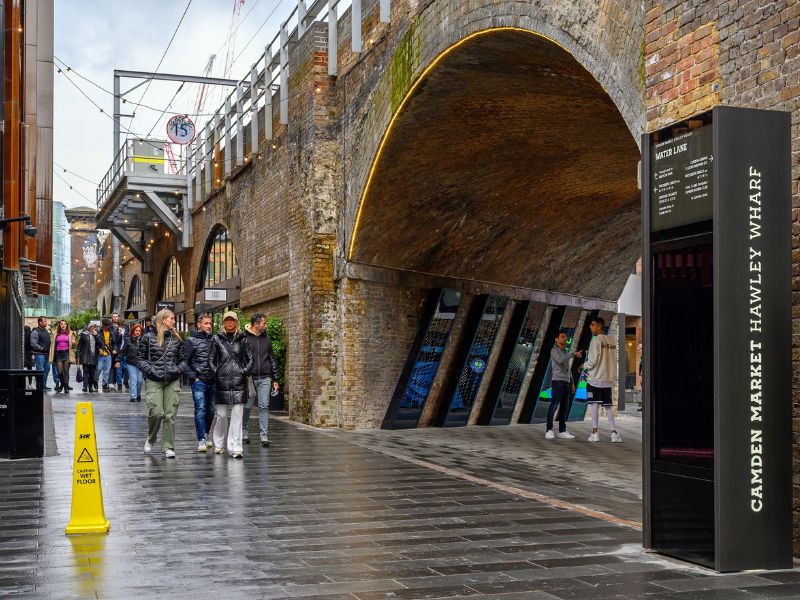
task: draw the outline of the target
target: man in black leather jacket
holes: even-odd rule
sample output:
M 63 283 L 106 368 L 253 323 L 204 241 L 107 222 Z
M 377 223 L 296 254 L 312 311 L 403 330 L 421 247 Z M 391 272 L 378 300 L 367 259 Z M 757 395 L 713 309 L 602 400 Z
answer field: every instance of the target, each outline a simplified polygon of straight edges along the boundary
M 184 355 L 186 363 L 186 374 L 190 381 L 194 406 L 194 416 L 198 445 L 198 452 L 205 453 L 213 444 L 210 434 L 210 429 L 215 413 L 215 375 L 211 363 L 214 342 L 212 332 L 213 321 L 211 315 L 207 313 L 203 313 L 196 318 L 196 327 L 184 341 Z

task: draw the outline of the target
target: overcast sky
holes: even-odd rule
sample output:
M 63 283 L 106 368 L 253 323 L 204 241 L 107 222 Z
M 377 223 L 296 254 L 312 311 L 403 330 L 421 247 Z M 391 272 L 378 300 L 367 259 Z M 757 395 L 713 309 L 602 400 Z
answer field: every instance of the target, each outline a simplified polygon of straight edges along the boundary
M 83 0 L 55 0 L 55 56 L 79 74 L 109 90 L 113 90 L 113 69 L 154 71 L 189 0 L 109 0 L 102 2 Z M 54 94 L 54 162 L 54 199 L 70 207 L 85 205 L 95 206 L 96 185 L 104 176 L 112 161 L 113 97 L 72 73 L 60 74 L 56 70 Z M 212 75 L 222 78 L 234 0 L 193 0 L 158 72 L 202 75 L 211 54 L 217 54 Z M 272 40 L 282 20 L 287 17 L 296 3 L 292 0 L 245 0 L 241 8 L 233 55 L 237 58 L 229 77 L 238 80 L 248 73 L 251 65 L 263 52 L 265 44 Z M 152 137 L 164 138 L 168 114 L 159 121 L 159 112 L 139 106 L 135 119 L 121 119 L 123 126 L 142 136 L 154 126 Z M 164 109 L 181 84 L 175 82 L 153 81 L 142 102 L 146 106 Z M 198 84 L 185 84 L 170 111 L 192 113 L 197 99 Z M 203 111 L 213 113 L 221 102 L 219 88 L 214 88 Z M 105 111 L 104 115 L 71 84 L 66 75 Z M 146 84 L 125 97 L 135 104 L 145 89 Z M 123 80 L 123 92 L 139 82 L 134 80 Z M 124 104 L 121 112 L 130 113 L 131 104 Z M 77 174 L 63 172 L 62 167 Z

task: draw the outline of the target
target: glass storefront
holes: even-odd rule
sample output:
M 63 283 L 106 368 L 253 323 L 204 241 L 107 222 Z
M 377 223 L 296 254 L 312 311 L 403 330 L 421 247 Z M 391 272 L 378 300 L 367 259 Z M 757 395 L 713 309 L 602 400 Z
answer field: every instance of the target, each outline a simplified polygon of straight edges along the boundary
M 444 426 L 458 426 L 467 424 L 476 397 L 482 381 L 497 332 L 508 302 L 507 298 L 493 296 L 489 296 L 486 303 L 465 363 L 462 368 L 445 420 Z
M 427 327 L 412 367 L 404 385 L 393 418 L 387 419 L 387 426 L 393 428 L 412 428 L 416 426 L 426 402 L 433 382 L 439 367 L 462 296 L 461 292 L 445 288 L 438 296 L 435 311 L 427 324 L 423 322 L 422 327 Z
M 522 388 L 537 339 L 542 329 L 542 321 L 544 317 L 546 308 L 545 304 L 532 303 L 528 308 L 525 319 L 507 368 L 490 423 L 492 425 L 506 425 L 510 423 Z

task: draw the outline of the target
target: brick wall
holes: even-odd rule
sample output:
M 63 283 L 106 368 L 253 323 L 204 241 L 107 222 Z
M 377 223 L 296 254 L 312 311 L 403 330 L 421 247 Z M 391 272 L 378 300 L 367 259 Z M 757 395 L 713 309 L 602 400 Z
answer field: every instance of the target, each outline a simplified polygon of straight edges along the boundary
M 267 144 L 261 129 L 259 151 L 227 178 L 220 174 L 210 198 L 192 208 L 193 248 L 178 252 L 173 238 L 159 237 L 149 253 L 151 267 L 143 279 L 146 297 L 152 309 L 163 269 L 170 255 L 177 256 L 183 273 L 187 305 L 192 308 L 205 247 L 211 230 L 220 223 L 230 231 L 241 272 L 241 307 L 247 314 L 259 310 L 285 317 L 288 336 L 286 391 L 290 417 L 318 426 L 371 427 L 380 423 L 417 327 L 423 291 L 402 286 L 351 280 L 342 276 L 355 213 L 376 150 L 392 114 L 416 77 L 438 54 L 470 33 L 497 26 L 521 27 L 549 37 L 568 49 L 597 79 L 608 92 L 630 129 L 637 132 L 644 123 L 641 38 L 643 18 L 637 2 L 631 12 L 625 0 L 578 0 L 557 3 L 481 0 L 467 3 L 456 0 L 398 0 L 392 3 L 392 23 L 379 23 L 375 0 L 364 3 L 364 52 L 352 54 L 347 27 L 349 12 L 341 16 L 338 78 L 327 76 L 326 24 L 314 24 L 290 53 L 290 125 L 279 125 L 277 94 L 273 102 L 273 140 Z M 409 151 L 409 168 L 414 169 L 414 152 Z M 136 266 L 124 275 L 129 284 Z
M 409 288 L 345 278 L 341 282 L 339 292 L 339 314 L 341 333 L 339 337 L 337 384 L 339 425 L 347 429 L 380 427 L 417 331 L 427 290 Z
M 800 3 L 795 0 L 760 1 L 754 0 L 714 0 L 705 2 L 648 1 L 646 6 L 647 54 L 647 130 L 654 130 L 667 123 L 716 104 L 789 111 L 792 119 L 793 325 L 792 333 L 793 387 L 795 554 L 800 553 L 800 224 L 797 219 L 800 208 L 800 79 Z M 688 48 L 699 50 L 698 55 L 677 59 L 675 54 L 681 48 L 681 58 Z

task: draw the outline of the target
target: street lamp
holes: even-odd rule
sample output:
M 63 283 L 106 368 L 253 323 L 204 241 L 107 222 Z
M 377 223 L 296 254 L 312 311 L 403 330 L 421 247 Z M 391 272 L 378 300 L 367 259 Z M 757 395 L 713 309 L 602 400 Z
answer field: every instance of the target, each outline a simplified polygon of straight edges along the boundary
M 29 237 L 35 237 L 37 232 L 37 228 L 32 225 L 31 217 L 27 215 L 24 215 L 17 217 L 0 219 L 0 229 L 4 228 L 6 224 L 14 222 L 26 222 L 26 225 L 23 231 Z

